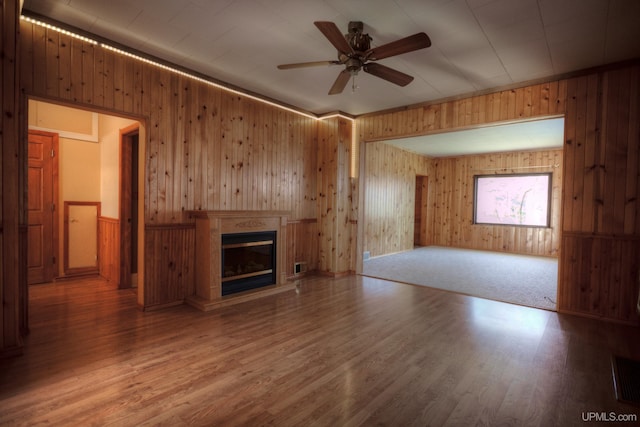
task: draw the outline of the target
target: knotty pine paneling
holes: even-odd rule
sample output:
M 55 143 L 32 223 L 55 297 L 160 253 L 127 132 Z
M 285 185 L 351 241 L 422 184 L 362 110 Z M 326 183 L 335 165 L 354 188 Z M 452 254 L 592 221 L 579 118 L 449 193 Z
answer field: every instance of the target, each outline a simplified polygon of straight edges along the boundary
M 21 22 L 21 60 L 22 90 L 28 95 L 118 114 L 140 119 L 145 124 L 145 226 L 179 225 L 187 221 L 182 213 L 189 210 L 287 210 L 291 220 L 317 219 L 317 120 L 270 106 L 158 68 L 26 22 Z M 157 239 L 176 237 L 165 233 L 151 233 L 145 240 L 145 262 L 160 269 L 145 277 L 144 305 L 155 305 L 172 302 L 162 298 L 183 298 L 184 278 L 176 278 L 177 283 L 167 282 L 174 274 L 163 260 L 165 255 L 161 248 L 168 247 L 172 242 L 159 243 Z M 310 268 L 317 268 L 317 259 L 312 258 L 318 243 L 318 234 L 305 232 L 308 239 L 297 241 L 291 257 L 297 259 L 306 258 Z M 162 277 L 160 281 L 153 280 L 154 276 Z
M 317 185 L 319 220 L 318 225 L 318 269 L 321 273 L 331 275 L 346 274 L 353 271 L 353 263 L 351 258 L 352 232 L 353 228 L 350 223 L 351 212 L 352 188 L 349 174 L 350 166 L 351 140 L 352 122 L 339 118 L 334 118 L 318 122 L 318 178 Z
M 414 219 L 416 175 L 429 176 L 432 182 L 435 170 L 431 159 L 380 142 L 366 145 L 364 179 L 364 210 L 365 222 L 363 251 L 369 251 L 371 256 L 378 256 L 412 249 L 414 245 Z M 429 185 L 429 190 L 434 186 Z
M 316 217 L 316 120 L 269 106 L 169 72 L 37 26 L 22 21 L 21 38 L 25 47 L 22 51 L 21 71 L 24 76 L 22 88 L 29 95 L 57 100 L 146 119 L 148 137 L 147 146 L 147 182 L 145 222 L 149 224 L 179 223 L 183 221 L 183 211 L 196 209 L 209 210 L 288 210 L 292 219 Z
M 99 274 L 106 279 L 118 286 L 120 277 L 120 220 L 106 217 L 98 217 L 98 234 L 100 237 L 98 252 L 100 254 L 99 259 Z
M 560 282 L 566 285 L 559 288 L 558 298 L 564 312 L 581 314 L 615 320 L 621 322 L 638 324 L 638 315 L 635 308 L 639 290 L 638 279 L 640 272 L 640 237 L 636 236 L 632 237 L 598 236 L 580 233 L 565 233 L 563 236 L 560 275 Z
M 373 141 L 418 135 L 467 127 L 495 122 L 528 119 L 543 116 L 560 115 L 564 113 L 566 97 L 566 79 L 519 88 L 506 90 L 491 94 L 475 96 L 458 100 L 420 106 L 408 107 L 400 111 L 394 111 L 368 114 L 357 118 L 357 124 L 360 138 L 366 141 Z
M 20 260 L 25 261 L 26 223 L 25 209 L 21 197 L 21 181 L 26 175 L 26 135 L 24 144 L 20 144 L 20 130 L 21 119 L 19 113 L 20 73 L 17 67 L 19 56 L 17 33 L 19 6 L 19 0 L 8 0 L 2 2 L 0 9 L 0 48 L 2 53 L 0 57 L 0 95 L 2 109 L 0 119 L 0 197 L 2 204 L 0 211 L 0 297 L 3 301 L 0 305 L 0 357 L 19 353 L 22 342 L 21 332 L 27 331 L 27 315 L 26 261 L 23 271 L 20 267 Z
M 635 310 L 638 293 L 640 254 L 638 244 L 640 237 L 640 173 L 640 89 L 640 65 L 636 64 L 570 79 L 568 85 L 564 156 L 565 182 L 563 193 L 563 231 L 559 283 L 559 311 L 584 314 L 629 323 L 640 324 L 640 317 Z
M 195 254 L 195 224 L 180 224 L 176 225 L 145 226 L 145 255 L 144 276 L 145 280 L 144 293 L 144 309 L 152 309 L 182 302 L 185 297 L 194 293 L 195 279 L 195 270 L 194 266 Z
M 432 218 L 434 222 L 432 240 L 434 245 L 498 251 L 534 255 L 557 256 L 560 244 L 560 218 L 562 183 L 562 149 L 542 151 L 499 153 L 434 159 L 435 173 L 434 209 Z M 474 175 L 521 173 L 525 172 L 552 172 L 551 221 L 549 228 L 500 226 L 473 224 Z
M 312 272 L 318 269 L 318 247 L 314 245 L 309 245 L 308 242 L 313 241 L 317 238 L 318 232 L 318 224 L 316 218 L 309 218 L 300 220 L 288 221 L 287 226 L 287 252 L 286 271 L 287 277 L 294 277 L 294 264 L 298 262 L 303 262 L 307 264 L 307 271 Z

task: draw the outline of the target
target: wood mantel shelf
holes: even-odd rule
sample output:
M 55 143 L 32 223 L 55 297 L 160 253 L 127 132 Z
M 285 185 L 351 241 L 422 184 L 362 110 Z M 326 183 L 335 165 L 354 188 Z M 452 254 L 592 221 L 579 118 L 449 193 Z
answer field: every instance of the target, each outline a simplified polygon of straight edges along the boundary
M 287 283 L 285 263 L 286 259 L 286 231 L 289 212 L 285 211 L 191 211 L 187 212 L 190 218 L 194 218 L 196 225 L 195 294 L 188 297 L 185 302 L 203 311 L 208 311 L 215 308 L 265 296 L 295 288 L 295 283 Z M 234 294 L 222 296 L 222 268 L 221 264 L 222 244 L 222 234 L 256 232 L 276 230 L 276 283 L 260 288 Z

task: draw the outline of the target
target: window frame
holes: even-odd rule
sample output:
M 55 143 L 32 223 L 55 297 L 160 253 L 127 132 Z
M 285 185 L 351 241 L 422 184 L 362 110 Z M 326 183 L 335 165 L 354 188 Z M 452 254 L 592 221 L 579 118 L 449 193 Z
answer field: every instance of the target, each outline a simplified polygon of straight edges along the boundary
M 526 172 L 524 173 L 492 174 L 482 174 L 474 175 L 474 190 L 472 220 L 474 225 L 505 226 L 535 228 L 551 228 L 551 222 L 553 178 L 553 172 Z M 499 178 L 530 177 L 533 176 L 547 176 L 547 205 L 546 222 L 544 225 L 532 224 L 511 224 L 492 222 L 482 222 L 478 221 L 478 214 L 477 210 L 478 202 L 478 180 L 485 178 Z

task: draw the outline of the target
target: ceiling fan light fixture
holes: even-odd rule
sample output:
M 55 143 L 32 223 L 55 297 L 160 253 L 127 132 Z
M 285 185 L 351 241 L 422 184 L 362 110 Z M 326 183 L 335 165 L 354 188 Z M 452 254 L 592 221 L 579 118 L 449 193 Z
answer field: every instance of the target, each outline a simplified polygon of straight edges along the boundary
M 356 74 L 361 67 L 362 67 L 362 63 L 359 59 L 355 58 L 350 58 L 345 62 L 346 68 L 347 70 L 353 74 L 355 72 Z
M 321 65 L 344 65 L 345 67 L 337 77 L 328 94 L 333 95 L 341 93 L 350 79 L 353 79 L 352 86 L 353 92 L 357 87 L 355 83 L 355 77 L 361 69 L 367 73 L 403 87 L 412 81 L 413 77 L 384 65 L 375 63 L 375 61 L 429 47 L 431 43 L 429 37 L 424 33 L 418 33 L 371 49 L 370 43 L 372 39 L 369 35 L 362 32 L 364 25 L 359 21 L 353 21 L 349 22 L 347 34 L 342 34 L 335 23 L 327 21 L 317 21 L 313 23 L 337 50 L 338 61 L 320 61 L 279 65 L 278 69 L 285 69 L 300 68 Z

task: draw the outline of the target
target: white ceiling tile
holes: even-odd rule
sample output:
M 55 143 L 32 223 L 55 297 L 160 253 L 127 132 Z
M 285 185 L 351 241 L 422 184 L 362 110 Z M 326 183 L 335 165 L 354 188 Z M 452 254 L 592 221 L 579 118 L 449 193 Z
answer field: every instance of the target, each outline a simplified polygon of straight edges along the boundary
M 495 30 L 506 27 L 511 27 L 524 21 L 528 21 L 539 16 L 539 10 L 536 0 L 520 0 L 516 1 L 510 0 L 497 0 L 472 9 L 474 14 L 479 23 L 485 31 L 490 30 Z
M 611 0 L 538 0 L 541 15 L 545 26 L 555 25 L 573 21 L 580 21 L 587 17 L 606 17 L 608 12 L 608 7 Z M 612 0 L 616 2 L 621 0 Z
M 502 63 L 514 82 L 531 80 L 554 74 L 550 53 L 545 38 L 529 41 L 518 44 L 514 44 L 497 50 L 498 54 Z
M 539 17 L 534 15 L 531 19 L 525 20 L 518 23 L 484 30 L 490 43 L 495 49 L 499 49 L 511 46 L 521 45 L 530 41 L 543 39 L 545 36 L 545 30 Z
M 71 8 L 76 9 L 84 13 L 92 15 L 104 21 L 110 22 L 112 24 L 117 23 L 128 24 L 134 20 L 141 11 L 141 9 L 132 5 L 130 1 L 126 0 L 111 0 L 107 1 L 85 0 L 72 0 L 68 3 Z

